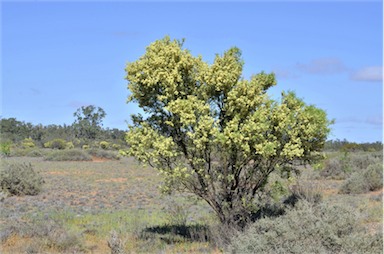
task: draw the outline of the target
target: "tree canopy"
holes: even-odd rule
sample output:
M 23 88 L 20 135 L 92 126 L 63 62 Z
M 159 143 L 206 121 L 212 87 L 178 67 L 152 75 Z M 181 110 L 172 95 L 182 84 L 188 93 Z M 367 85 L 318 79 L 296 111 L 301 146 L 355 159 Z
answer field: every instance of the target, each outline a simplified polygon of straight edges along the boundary
M 221 222 L 229 224 L 241 225 L 250 218 L 253 211 L 255 198 L 268 181 L 268 176 L 275 170 L 291 172 L 297 162 L 308 162 L 314 159 L 322 149 L 329 131 L 330 122 L 324 111 L 312 105 L 307 105 L 292 92 L 283 92 L 279 101 L 271 99 L 266 92 L 269 88 L 276 85 L 275 75 L 262 72 L 253 76 L 248 80 L 242 78 L 243 63 L 240 49 L 234 47 L 221 54 L 216 56 L 212 64 L 203 61 L 201 56 L 195 57 L 184 47 L 182 42 L 166 37 L 149 45 L 144 55 L 136 61 L 128 63 L 126 67 L 128 87 L 131 93 L 127 101 L 137 103 L 145 112 L 144 116 L 139 114 L 132 117 L 134 123 L 129 128 L 126 138 L 129 148 L 124 154 L 133 156 L 159 170 L 165 177 L 163 189 L 167 191 L 178 190 L 191 192 L 205 200 L 214 210 Z
M 102 122 L 106 115 L 105 111 L 102 108 L 98 107 L 97 108 L 93 105 L 89 105 L 87 106 L 83 106 L 74 113 L 74 117 L 76 117 L 74 124 L 76 131 L 76 135 L 78 138 L 95 139 L 101 130 Z

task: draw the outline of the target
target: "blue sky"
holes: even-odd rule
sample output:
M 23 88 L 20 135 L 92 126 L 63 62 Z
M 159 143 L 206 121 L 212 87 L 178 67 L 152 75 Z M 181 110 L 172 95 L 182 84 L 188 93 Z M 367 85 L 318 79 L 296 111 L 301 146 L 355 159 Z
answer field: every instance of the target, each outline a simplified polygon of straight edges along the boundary
M 329 139 L 344 139 L 357 142 L 367 142 L 382 141 L 383 109 L 382 67 L 383 47 L 383 7 L 381 1 L 330 1 L 320 2 L 305 1 L 195 2 L 131 2 L 127 1 L 113 2 L 80 2 L 28 1 L 21 2 L 2 1 L 1 6 L 1 69 L 2 105 L 0 114 L 4 118 L 15 117 L 19 120 L 39 124 L 71 124 L 75 121 L 73 114 L 79 107 L 91 104 L 103 108 L 107 114 L 103 127 L 127 129 L 125 121 L 130 119 L 130 114 L 140 112 L 136 104 L 126 104 L 128 92 L 124 69 L 127 62 L 135 61 L 143 54 L 150 43 L 167 35 L 176 39 L 186 38 L 185 46 L 194 55 L 202 55 L 204 60 L 211 63 L 216 53 L 221 53 L 235 45 L 242 50 L 245 65 L 243 74 L 245 79 L 261 71 L 276 72 L 278 85 L 270 90 L 270 95 L 276 99 L 283 90 L 292 90 L 308 104 L 313 104 L 325 110 L 330 118 L 335 120 Z

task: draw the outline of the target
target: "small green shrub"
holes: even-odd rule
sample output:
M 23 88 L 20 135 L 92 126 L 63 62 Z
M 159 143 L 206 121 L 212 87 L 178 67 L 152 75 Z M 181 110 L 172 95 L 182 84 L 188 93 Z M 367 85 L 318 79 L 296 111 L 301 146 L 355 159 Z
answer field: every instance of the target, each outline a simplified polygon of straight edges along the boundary
M 1 142 L 0 145 L 0 156 L 7 156 L 7 157 L 11 155 L 11 143 L 9 142 Z
M 345 194 L 358 194 L 376 190 L 383 187 L 383 163 L 377 163 L 367 167 L 367 169 L 361 172 L 356 172 L 342 185 L 340 189 L 340 193 Z
M 67 142 L 66 145 L 66 149 L 73 149 L 74 147 L 74 146 L 73 142 Z
M 47 148 L 63 150 L 64 149 L 67 147 L 67 142 L 63 139 L 54 139 L 50 141 L 49 141 L 45 143 L 44 142 L 44 147 Z
M 109 143 L 105 141 L 102 141 L 99 143 L 100 147 L 101 148 L 105 150 L 107 150 L 110 146 L 110 144 Z
M 77 149 L 71 149 L 69 150 L 64 150 L 54 151 L 45 156 L 45 158 L 44 159 L 48 161 L 88 161 L 92 160 L 92 157 L 87 153 L 81 150 Z
M 35 144 L 32 138 L 25 138 L 22 142 L 22 147 L 25 148 L 31 148 L 35 147 Z
M 90 146 L 88 145 L 83 145 L 82 148 L 84 150 L 86 150 L 90 148 Z
M 44 181 L 40 174 L 36 172 L 33 168 L 31 164 L 20 164 L 12 163 L 14 164 L 6 163 L 2 163 L 2 167 L 0 171 L 0 186 L 3 191 L 7 192 L 12 195 L 16 195 L 20 196 L 25 195 L 36 195 L 41 192 Z
M 295 207 L 287 211 L 285 215 L 275 218 L 263 218 L 251 225 L 249 229 L 233 238 L 229 250 L 233 253 L 340 253 L 382 253 L 383 243 L 383 239 L 379 233 L 373 236 L 368 234 L 363 227 L 359 224 L 358 217 L 351 208 L 343 206 L 332 206 L 325 203 L 314 205 L 304 201 L 299 201 Z
M 115 150 L 120 150 L 121 149 L 121 145 L 117 144 L 112 144 L 112 148 Z

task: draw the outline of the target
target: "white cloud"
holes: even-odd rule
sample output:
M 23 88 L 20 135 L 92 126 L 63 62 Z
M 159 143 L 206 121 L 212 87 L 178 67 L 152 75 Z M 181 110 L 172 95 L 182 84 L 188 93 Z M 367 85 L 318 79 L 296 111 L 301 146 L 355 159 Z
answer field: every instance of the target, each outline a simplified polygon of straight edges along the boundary
M 333 57 L 328 57 L 330 58 L 321 58 L 312 60 L 311 62 L 302 64 L 303 63 L 298 63 L 296 66 L 300 71 L 312 74 L 336 74 L 341 73 L 348 70 L 347 69 L 347 68 L 341 60 L 337 58 Z
M 273 69 L 273 71 L 278 79 L 296 79 L 300 77 L 297 75 L 292 71 L 287 69 L 277 68 L 278 69 Z
M 383 67 L 381 66 L 369 66 L 360 69 L 352 73 L 351 78 L 352 80 L 361 81 L 381 82 L 383 79 Z
M 382 126 L 383 124 L 383 117 L 378 115 L 374 116 L 370 116 L 366 118 L 361 118 L 353 116 L 350 116 L 338 118 L 336 120 L 336 124 L 365 124 L 373 126 Z

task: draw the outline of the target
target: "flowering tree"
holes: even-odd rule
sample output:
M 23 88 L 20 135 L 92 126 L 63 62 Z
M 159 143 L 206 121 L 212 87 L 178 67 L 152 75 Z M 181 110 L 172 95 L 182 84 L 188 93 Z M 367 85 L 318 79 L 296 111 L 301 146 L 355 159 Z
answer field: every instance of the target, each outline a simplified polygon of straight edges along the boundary
M 268 176 L 275 170 L 292 171 L 294 162 L 303 161 L 308 162 L 314 159 L 323 146 L 328 133 L 330 124 L 324 111 L 313 106 L 307 105 L 292 92 L 283 93 L 279 102 L 268 97 L 266 91 L 277 83 L 274 74 L 259 73 L 246 80 L 241 77 L 243 64 L 240 50 L 232 47 L 222 55 L 217 55 L 212 65 L 204 62 L 201 57 L 195 57 L 178 41 L 166 37 L 148 46 L 144 55 L 134 62 L 128 63 L 126 68 L 128 84 L 131 94 L 128 101 L 138 103 L 146 115 L 135 115 L 126 137 L 129 149 L 123 153 L 128 156 L 133 156 L 159 170 L 165 177 L 163 189 L 170 191 L 175 190 L 191 192 L 203 199 L 211 206 L 223 224 L 241 225 L 251 217 L 255 198 L 268 181 Z

